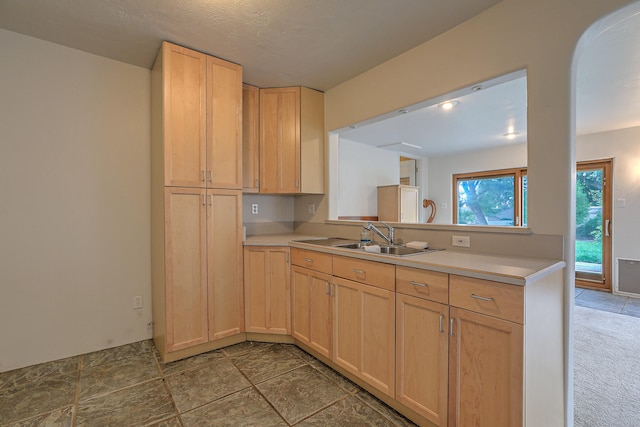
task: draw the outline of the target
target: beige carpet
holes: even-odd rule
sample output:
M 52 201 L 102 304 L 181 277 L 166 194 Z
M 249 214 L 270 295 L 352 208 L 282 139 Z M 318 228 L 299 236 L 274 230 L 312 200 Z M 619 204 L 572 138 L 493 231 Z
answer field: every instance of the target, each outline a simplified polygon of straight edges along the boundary
M 575 396 L 575 426 L 586 427 L 640 427 L 640 318 L 600 311 L 584 307 L 575 306 Z

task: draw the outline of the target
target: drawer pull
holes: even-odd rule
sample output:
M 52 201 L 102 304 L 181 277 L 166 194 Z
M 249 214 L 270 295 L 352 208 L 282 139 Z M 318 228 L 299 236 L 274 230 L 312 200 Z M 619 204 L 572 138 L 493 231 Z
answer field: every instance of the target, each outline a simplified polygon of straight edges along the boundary
M 410 284 L 415 286 L 422 287 L 428 287 L 428 284 L 416 282 L 414 281 L 410 281 Z
M 471 294 L 471 296 L 472 298 L 484 301 L 491 302 L 495 300 L 493 298 L 489 298 L 480 296 L 473 294 Z
M 361 274 L 365 275 L 366 274 L 364 270 L 357 269 L 353 269 L 353 272 L 357 274 Z
M 313 263 L 313 259 L 308 258 L 304 258 L 304 261 L 308 263 Z

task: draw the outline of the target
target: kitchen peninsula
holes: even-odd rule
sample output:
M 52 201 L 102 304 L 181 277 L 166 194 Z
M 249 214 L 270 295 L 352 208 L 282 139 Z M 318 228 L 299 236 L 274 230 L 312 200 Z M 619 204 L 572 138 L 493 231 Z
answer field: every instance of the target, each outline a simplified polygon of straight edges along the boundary
M 270 289 L 280 289 L 290 314 L 280 318 L 290 320 L 290 333 L 295 343 L 421 425 L 472 425 L 478 418 L 493 426 L 539 426 L 541 414 L 562 421 L 562 330 L 558 327 L 562 322 L 562 278 L 564 261 L 503 256 L 448 250 L 401 257 L 324 245 L 321 236 L 315 243 L 310 236 L 281 234 L 250 236 L 245 242 L 245 300 L 257 301 L 251 294 L 251 258 L 247 257 L 248 251 L 268 251 L 278 248 L 288 251 L 278 271 L 291 271 L 280 276 L 287 282 L 280 288 L 270 283 Z M 270 321 L 268 300 L 263 300 L 265 323 Z M 264 334 L 270 341 L 278 335 Z M 247 310 L 247 332 L 250 318 Z

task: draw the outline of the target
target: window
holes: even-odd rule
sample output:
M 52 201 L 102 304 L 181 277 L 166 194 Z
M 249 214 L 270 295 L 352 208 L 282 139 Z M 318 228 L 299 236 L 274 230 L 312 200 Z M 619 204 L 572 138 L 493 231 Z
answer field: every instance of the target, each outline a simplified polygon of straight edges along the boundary
M 526 169 L 510 169 L 506 170 L 488 171 L 453 175 L 454 201 L 453 220 L 454 224 L 501 226 L 515 226 L 526 225 L 526 208 L 527 180 Z

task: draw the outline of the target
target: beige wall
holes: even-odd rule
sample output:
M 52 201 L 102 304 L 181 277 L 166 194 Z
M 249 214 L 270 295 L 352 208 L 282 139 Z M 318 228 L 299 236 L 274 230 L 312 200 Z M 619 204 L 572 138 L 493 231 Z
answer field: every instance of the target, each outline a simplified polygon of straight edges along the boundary
M 575 168 L 575 110 L 574 57 L 580 38 L 595 21 L 632 1 L 626 0 L 528 0 L 506 0 L 448 32 L 327 91 L 325 98 L 325 121 L 328 132 L 419 102 L 436 97 L 517 70 L 526 69 L 528 85 L 528 117 L 529 225 L 535 234 L 561 235 L 564 239 L 563 253 L 568 263 L 564 278 L 565 317 L 563 327 L 565 331 L 565 408 L 549 408 L 548 419 L 554 419 L 556 410 L 563 411 L 567 425 L 573 425 L 572 402 L 573 388 L 572 341 L 574 230 L 573 200 L 576 194 L 571 181 Z M 326 203 L 323 207 L 328 212 L 329 207 Z
M 149 229 L 150 144 L 149 125 L 150 71 L 3 30 L 0 30 L 0 51 L 3 57 L 0 72 L 0 291 L 0 371 L 106 348 L 150 337 L 151 303 Z M 144 309 L 132 310 L 134 295 L 143 296 Z

